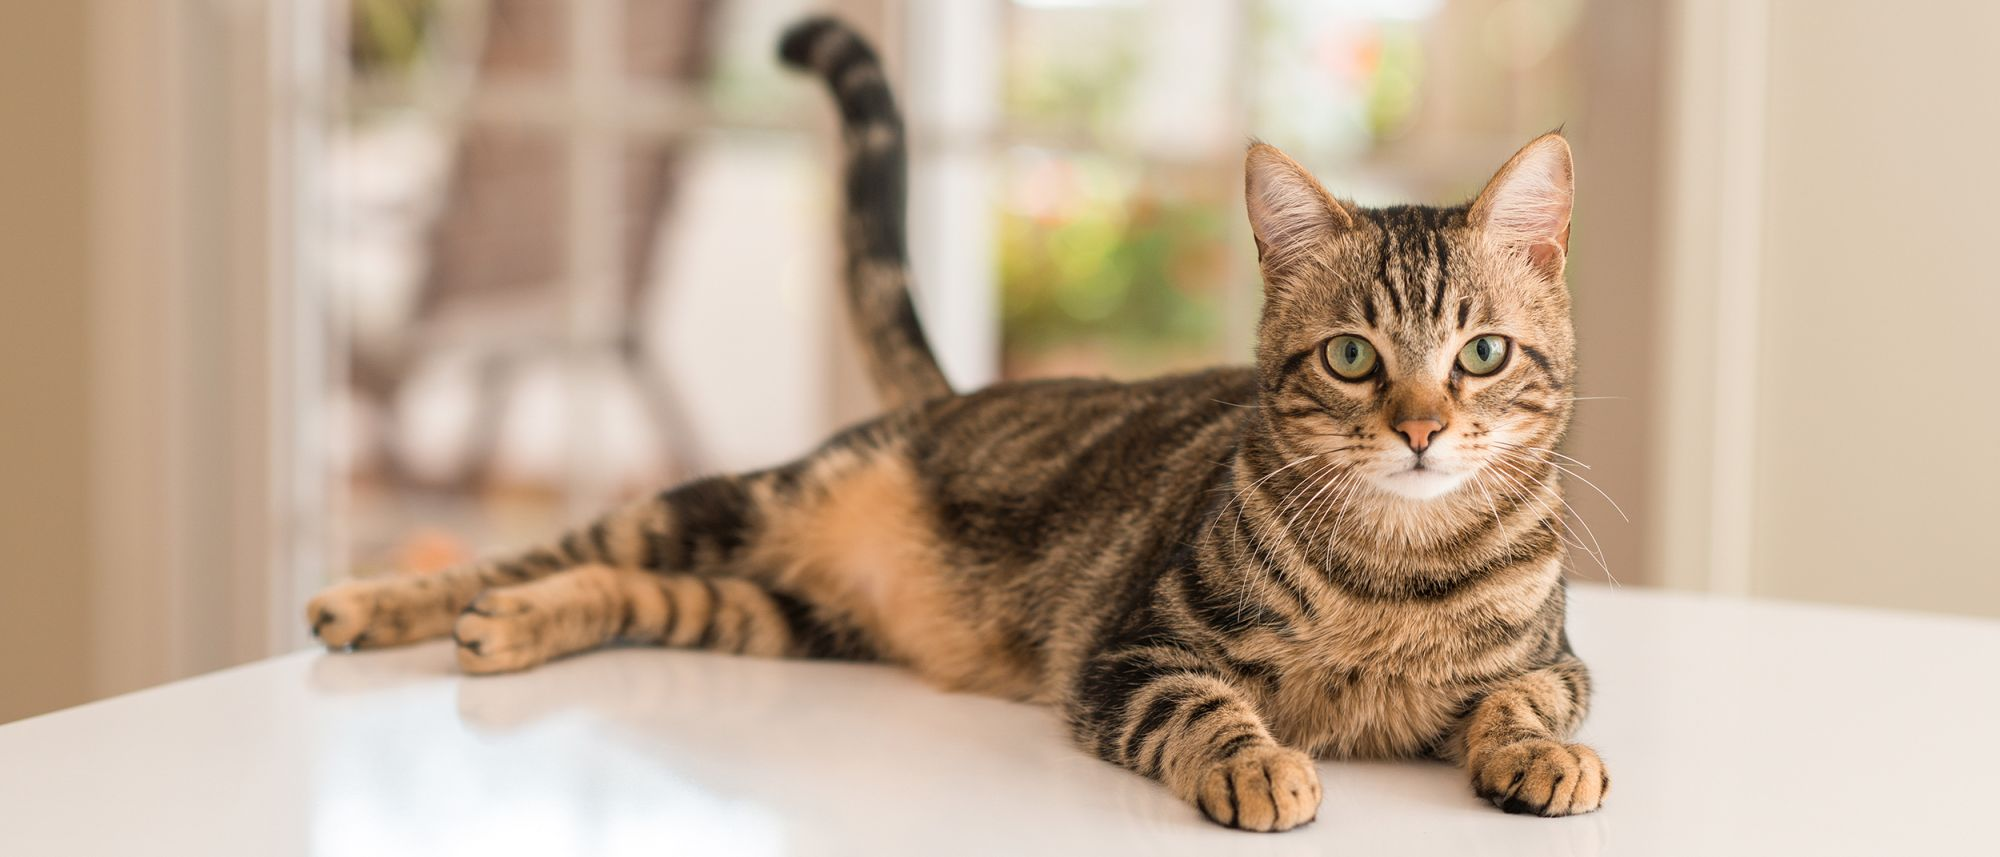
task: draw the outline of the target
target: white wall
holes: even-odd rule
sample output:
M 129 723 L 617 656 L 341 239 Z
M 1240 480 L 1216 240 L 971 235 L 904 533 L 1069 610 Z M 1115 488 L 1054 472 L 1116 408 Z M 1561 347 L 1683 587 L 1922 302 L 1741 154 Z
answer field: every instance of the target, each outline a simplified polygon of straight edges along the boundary
M 90 563 L 88 502 L 89 366 L 88 234 L 86 205 L 87 77 L 82 59 L 88 10 L 68 3 L 8 4 L 0 15 L 0 115 L 13 117 L 0 143 L 0 269 L 0 545 L 6 549 L 0 564 L 0 722 L 84 701 L 88 696 Z
M 98 0 L 88 3 L 13 3 L 0 8 L 0 114 L 12 119 L 0 142 L 0 438 L 0 722 L 262 657 L 299 633 L 295 603 L 272 572 L 286 509 L 276 500 L 283 483 L 273 468 L 274 375 L 287 367 L 276 353 L 269 230 L 277 224 L 266 167 L 275 142 L 266 109 L 270 11 L 300 6 Z
M 1757 353 L 1751 591 L 1761 594 L 2000 616 L 2000 554 L 1992 540 L 2000 500 L 2000 260 L 1992 250 L 2000 230 L 2000 96 L 1999 3 L 1921 0 L 1888 5 L 1866 0 L 1772 0 L 1769 36 L 1762 296 Z

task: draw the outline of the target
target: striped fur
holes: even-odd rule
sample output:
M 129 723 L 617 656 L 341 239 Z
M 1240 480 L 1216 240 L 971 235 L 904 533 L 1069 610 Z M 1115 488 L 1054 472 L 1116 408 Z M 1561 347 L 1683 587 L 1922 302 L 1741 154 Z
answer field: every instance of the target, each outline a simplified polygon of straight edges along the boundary
M 1575 367 L 1561 252 L 1567 234 L 1568 146 L 1554 135 L 1534 141 L 1468 206 L 1366 209 L 1335 199 L 1276 149 L 1253 145 L 1247 160 L 1252 225 L 1261 249 L 1267 293 L 1255 365 L 1131 383 L 1069 379 L 1005 384 L 963 396 L 925 398 L 843 432 L 803 459 L 770 470 L 694 481 L 631 504 L 547 544 L 431 577 L 345 583 L 314 598 L 307 616 L 329 647 L 376 646 L 454 634 L 467 672 L 509 671 L 618 640 L 758 655 L 876 659 L 906 665 L 937 685 L 1053 705 L 1088 752 L 1157 780 L 1214 822 L 1252 830 L 1285 830 L 1313 819 L 1321 796 L 1313 758 L 1437 757 L 1465 765 L 1475 792 L 1507 811 L 1559 816 L 1595 809 L 1609 785 L 1601 759 L 1567 740 L 1586 712 L 1591 682 L 1563 632 L 1565 537 L 1558 472 L 1548 458 L 1568 424 Z M 1379 371 L 1352 382 L 1333 375 L 1321 348 L 1337 335 L 1366 337 L 1380 354 Z M 1463 344 L 1487 334 L 1508 336 L 1511 356 L 1492 374 L 1472 377 L 1453 362 Z M 1396 426 L 1418 416 L 1441 425 L 1422 452 Z
M 872 382 L 888 408 L 894 408 L 952 393 L 919 324 L 908 286 L 910 280 L 905 236 L 907 153 L 903 124 L 881 64 L 871 47 L 850 29 L 832 18 L 816 17 L 795 24 L 781 39 L 779 55 L 788 66 L 817 74 L 827 85 L 841 116 L 845 146 L 845 221 L 843 231 L 849 316 L 863 345 L 865 362 Z

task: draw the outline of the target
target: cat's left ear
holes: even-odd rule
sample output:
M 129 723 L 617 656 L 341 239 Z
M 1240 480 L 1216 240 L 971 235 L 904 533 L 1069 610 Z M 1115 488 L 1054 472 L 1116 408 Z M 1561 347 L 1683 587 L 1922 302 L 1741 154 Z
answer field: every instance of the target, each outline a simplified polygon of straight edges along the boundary
M 1523 253 L 1536 271 L 1551 281 L 1560 283 L 1565 265 L 1574 187 L 1571 148 L 1560 132 L 1550 132 L 1525 145 L 1499 170 L 1472 204 L 1468 221 L 1485 234 L 1488 240 Z
M 1287 268 L 1293 260 L 1305 257 L 1324 247 L 1330 239 L 1355 227 L 1354 217 L 1300 165 L 1274 147 L 1260 142 L 1251 144 L 1246 155 L 1246 204 L 1260 262 L 1269 273 Z

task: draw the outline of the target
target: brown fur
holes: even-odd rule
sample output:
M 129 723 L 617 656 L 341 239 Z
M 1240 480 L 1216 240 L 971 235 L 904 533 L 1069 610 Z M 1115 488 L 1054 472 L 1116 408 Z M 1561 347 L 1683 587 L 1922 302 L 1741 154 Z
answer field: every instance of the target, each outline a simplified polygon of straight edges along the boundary
M 885 658 L 908 665 L 940 687 L 1021 698 L 1031 695 L 1035 680 L 1028 667 L 1002 655 L 991 628 L 967 619 L 968 611 L 946 572 L 941 543 L 919 482 L 904 458 L 877 454 L 838 469 L 839 475 L 826 478 L 823 496 L 774 520 L 768 547 L 759 549 L 750 561 L 779 569 L 773 585 L 796 594 L 867 636 Z

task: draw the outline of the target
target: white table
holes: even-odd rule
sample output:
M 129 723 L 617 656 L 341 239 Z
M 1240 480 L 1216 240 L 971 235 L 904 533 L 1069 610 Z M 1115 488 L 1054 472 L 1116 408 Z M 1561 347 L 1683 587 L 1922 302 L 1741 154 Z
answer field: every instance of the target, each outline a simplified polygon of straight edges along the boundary
M 302 653 L 0 727 L 0 855 L 270 855 L 919 854 L 1658 854 L 1663 855 L 2000 854 L 2000 623 L 1578 587 L 1571 608 L 1572 639 L 1599 679 L 1598 703 L 1582 737 L 1603 752 L 1614 781 L 1605 810 L 1562 821 L 1504 815 L 1474 798 L 1459 770 L 1434 763 L 1321 763 L 1326 798 L 1317 822 L 1290 834 L 1250 834 L 1214 828 L 1161 788 L 1074 750 L 1048 709 L 931 690 L 896 669 L 868 665 L 767 661 L 641 648 L 595 653 L 504 678 L 460 677 L 445 644 L 343 656 Z

